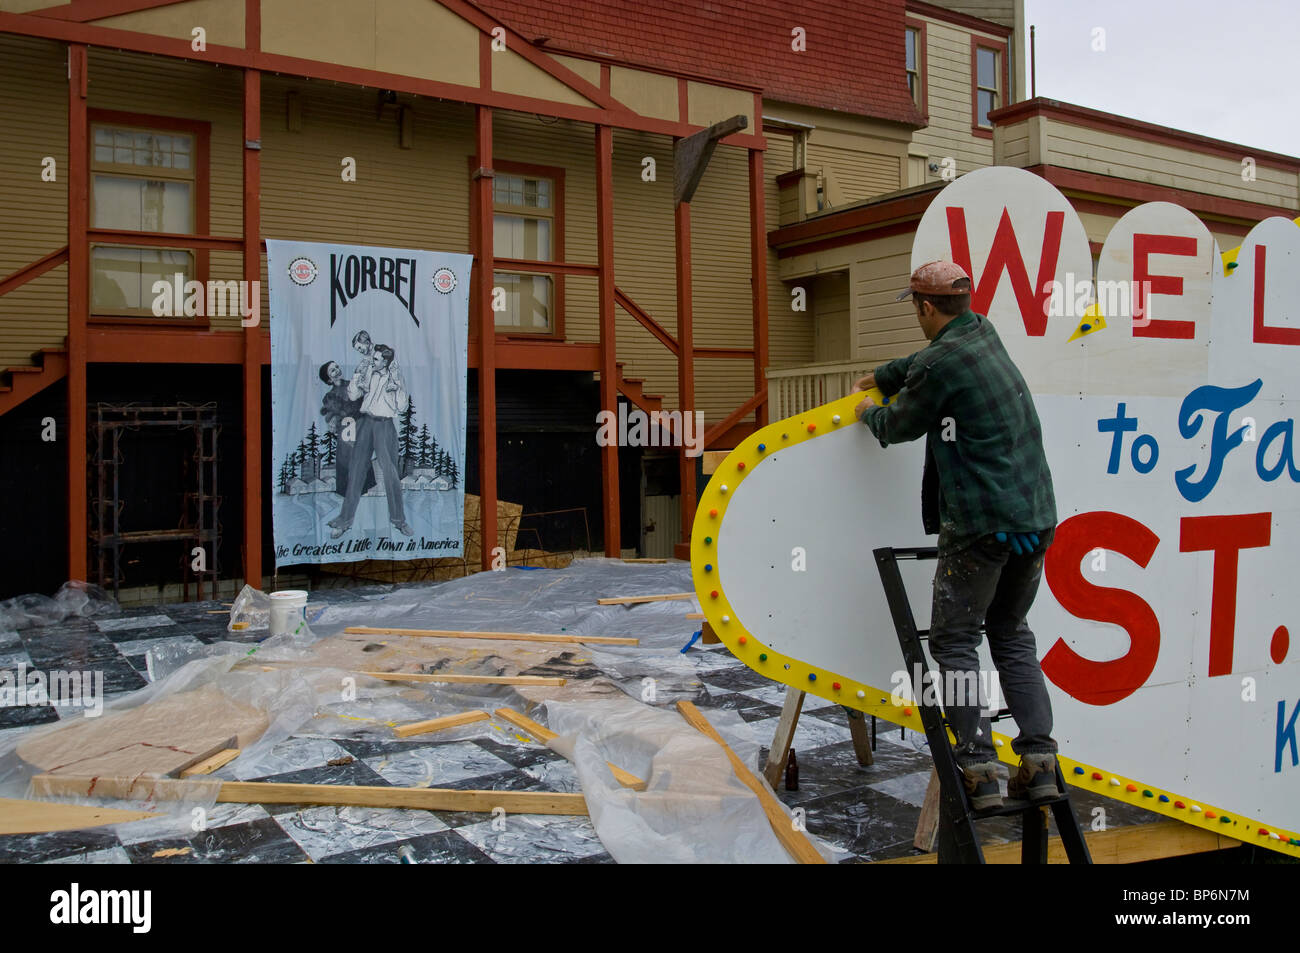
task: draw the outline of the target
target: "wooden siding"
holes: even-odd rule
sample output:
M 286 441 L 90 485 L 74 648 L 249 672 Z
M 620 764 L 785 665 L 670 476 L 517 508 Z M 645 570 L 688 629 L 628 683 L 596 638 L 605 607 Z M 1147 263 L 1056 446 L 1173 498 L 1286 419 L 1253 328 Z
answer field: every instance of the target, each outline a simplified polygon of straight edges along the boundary
M 1046 128 L 1047 155 L 1042 162 L 1093 173 L 1246 201 L 1295 209 L 1300 207 L 1297 198 L 1297 176 L 1292 172 L 1257 164 L 1254 182 L 1242 181 L 1242 160 L 1250 155 L 1245 149 L 1240 158 L 1232 159 L 1110 132 L 1080 126 L 1048 117 Z
M 837 188 L 840 204 L 850 204 L 905 187 L 903 157 L 898 154 L 885 154 L 866 150 L 872 143 L 864 142 L 861 149 L 821 143 L 815 132 L 808 144 L 808 166 L 811 171 L 823 171 Z
M 0 277 L 6 277 L 67 244 L 67 55 L 63 44 L 0 34 L 0 87 L 8 91 L 0 101 L 0 198 L 4 208 L 0 218 Z M 32 353 L 43 347 L 61 347 L 66 335 L 66 264 L 0 298 L 0 368 L 29 363 Z M 57 181 L 42 181 L 42 161 L 47 155 L 55 160 Z
M 911 271 L 910 260 L 913 234 L 894 235 L 857 248 L 852 273 L 855 330 L 852 358 L 879 363 L 908 354 L 924 346 L 926 342 L 915 317 L 913 306 L 908 302 L 899 302 L 895 300 L 900 289 L 905 288 Z
M 414 149 L 399 148 L 396 106 L 376 116 L 376 91 L 270 75 L 263 81 L 262 228 L 264 237 L 417 247 L 460 252 L 469 251 L 468 158 L 475 151 L 472 107 L 403 95 L 414 114 Z M 0 114 L 14 134 L 0 138 L 0 183 L 19 211 L 1 223 L 0 271 L 9 274 L 66 244 L 66 181 L 40 182 L 40 156 L 54 155 L 61 174 L 66 165 L 66 61 L 62 45 L 0 36 L 0 77 L 27 95 L 5 98 Z M 210 122 L 210 232 L 236 238 L 242 231 L 241 77 L 237 71 L 104 50 L 91 50 L 91 107 Z M 699 346 L 750 348 L 752 340 L 747 163 L 743 149 L 718 148 L 692 204 L 695 343 Z M 669 137 L 617 130 L 614 139 L 615 260 L 617 285 L 672 333 L 676 331 L 672 194 L 672 142 Z M 494 123 L 496 158 L 564 168 L 566 259 L 595 262 L 594 137 L 587 124 L 498 111 Z M 0 299 L 0 363 L 24 364 L 39 347 L 61 347 L 66 331 L 65 266 Z M 676 407 L 676 359 L 632 318 L 618 309 L 618 354 L 628 376 L 646 378 L 646 392 L 665 395 L 665 406 Z M 752 395 L 753 362 L 739 359 L 697 361 L 697 408 L 715 423 Z M 810 361 L 813 347 L 810 316 L 789 310 L 789 291 L 778 278 L 775 254 L 769 252 L 770 351 L 773 362 Z M 573 343 L 598 340 L 595 279 L 565 277 L 565 338 Z M 791 169 L 792 143 L 786 136 L 773 135 L 765 164 L 766 222 L 774 228 L 780 214 L 775 176 Z M 212 251 L 210 278 L 240 279 L 241 259 L 237 252 Z M 288 131 L 285 100 L 296 91 L 302 115 L 301 132 Z M 357 181 L 343 182 L 340 173 L 344 157 L 356 159 Z M 262 264 L 262 316 L 269 322 L 268 276 Z M 213 329 L 235 330 L 238 316 L 210 318 Z M 655 158 L 656 182 L 642 180 L 642 159 Z
M 927 41 L 925 57 L 929 126 L 914 133 L 913 142 L 928 149 L 930 161 L 941 163 L 946 156 L 955 159 L 958 175 L 993 163 L 993 143 L 988 139 L 975 136 L 971 131 L 971 31 L 927 17 L 919 16 L 926 24 Z M 939 173 L 928 172 L 928 181 L 940 178 Z M 1002 106 L 1007 103 L 1008 90 L 1003 90 Z

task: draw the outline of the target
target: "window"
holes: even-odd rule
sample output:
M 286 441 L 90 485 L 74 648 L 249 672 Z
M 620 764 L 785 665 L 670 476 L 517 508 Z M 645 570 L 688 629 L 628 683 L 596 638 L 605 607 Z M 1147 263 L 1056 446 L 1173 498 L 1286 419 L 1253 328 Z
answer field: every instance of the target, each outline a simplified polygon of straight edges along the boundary
M 494 206 L 494 257 L 499 258 L 542 261 L 556 261 L 557 227 L 556 216 L 557 194 L 554 180 L 540 175 L 502 171 L 500 162 L 493 180 Z M 495 313 L 497 329 L 527 333 L 550 334 L 556 332 L 554 279 L 549 275 L 496 271 L 494 277 L 495 286 L 505 290 L 506 308 Z
M 923 109 L 923 102 L 922 98 L 921 47 L 923 40 L 923 34 L 920 27 L 908 27 L 905 31 L 906 55 L 906 72 L 909 91 L 918 109 Z
M 197 132 L 158 129 L 114 123 L 91 122 L 90 228 L 176 234 L 198 234 L 200 144 Z M 179 272 L 184 282 L 196 277 L 195 252 L 189 249 L 99 244 L 91 248 L 91 312 L 100 315 L 152 316 L 153 283 L 162 279 L 172 283 Z
M 991 137 L 992 124 L 988 114 L 1005 104 L 1007 76 L 1006 45 L 993 45 L 988 41 L 972 36 L 971 45 L 972 67 L 972 130 L 978 134 Z

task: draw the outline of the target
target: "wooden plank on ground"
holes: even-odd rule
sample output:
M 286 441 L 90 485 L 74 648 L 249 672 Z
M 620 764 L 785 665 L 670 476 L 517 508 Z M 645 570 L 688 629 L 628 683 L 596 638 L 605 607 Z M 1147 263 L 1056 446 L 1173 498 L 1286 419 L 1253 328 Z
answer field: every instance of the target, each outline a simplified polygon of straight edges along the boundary
M 688 620 L 696 621 L 705 619 L 705 614 L 701 612 L 694 613 L 687 613 L 685 617 Z
M 348 634 L 392 635 L 457 639 L 474 639 L 594 644 L 627 645 L 639 645 L 639 639 L 628 637 L 596 636 L 577 634 L 554 634 L 464 631 L 460 630 L 438 630 L 359 626 L 351 626 L 343 630 Z
M 565 678 L 544 676 L 479 676 L 436 673 L 432 674 L 391 672 L 360 672 L 359 674 L 383 680 L 396 681 L 432 682 L 478 684 L 522 685 L 545 686 L 564 686 L 566 682 Z
M 1241 842 L 1221 834 L 1177 821 L 1169 820 L 1116 828 L 1105 831 L 1087 831 L 1084 835 L 1094 864 L 1110 864 L 1133 863 L 1238 847 Z M 986 864 L 1019 864 L 1021 856 L 1020 842 L 982 847 Z M 1048 862 L 1052 864 L 1067 864 L 1068 859 L 1060 838 L 1052 835 L 1048 841 Z M 937 864 L 937 853 L 876 861 L 882 864 Z
M 238 748 L 227 748 L 192 766 L 180 771 L 180 777 L 185 778 L 190 776 L 211 774 L 235 759 L 242 751 Z
M 558 736 L 553 732 L 519 712 L 508 708 L 500 708 L 495 710 L 496 715 L 525 731 L 541 742 L 545 743 Z M 607 765 L 615 778 L 622 786 L 635 790 L 644 791 L 647 785 L 646 781 L 607 761 Z
M 663 601 L 685 600 L 696 597 L 694 592 L 673 593 L 639 596 L 598 598 L 597 603 L 601 605 L 612 605 L 623 604 L 627 605 Z
M 157 813 L 31 800 L 2 798 L 0 802 L 0 835 L 41 833 L 85 829 L 162 816 Z
M 867 723 L 867 716 L 862 712 L 852 709 L 844 708 L 848 719 L 852 742 L 858 763 L 863 766 L 871 766 L 874 762 L 874 757 L 871 748 L 870 733 Z
M 461 713 L 397 726 L 394 730 L 395 735 L 402 738 L 414 735 L 434 732 L 490 719 L 490 715 L 484 711 L 469 711 Z
M 913 847 L 928 852 L 934 851 L 941 809 L 940 802 L 941 789 L 936 769 L 932 767 L 914 837 Z
M 624 558 L 622 562 L 633 564 L 667 564 L 668 558 L 653 558 L 643 557 L 641 558 Z
M 796 829 L 791 817 L 785 813 L 775 797 L 735 754 L 716 730 L 691 702 L 683 700 L 677 703 L 678 710 L 692 726 L 710 738 L 722 748 L 731 764 L 736 777 L 754 792 L 761 804 L 774 833 L 780 842 L 797 862 L 807 864 L 825 864 L 825 860 L 813 845 L 804 832 Z
M 586 801 L 581 794 L 560 793 L 396 787 L 221 781 L 216 801 L 226 803 L 260 803 L 379 807 L 490 813 L 497 806 L 510 813 L 523 814 L 587 815 Z M 84 796 L 102 779 L 65 777 L 44 774 L 33 777 L 33 789 L 39 793 Z M 156 800 L 171 800 L 184 798 L 194 782 L 162 779 L 153 783 L 150 794 Z
M 782 710 L 769 751 L 768 759 L 764 769 L 764 775 L 773 789 L 777 787 L 785 770 L 793 737 L 805 698 L 803 691 L 793 687 L 786 687 Z

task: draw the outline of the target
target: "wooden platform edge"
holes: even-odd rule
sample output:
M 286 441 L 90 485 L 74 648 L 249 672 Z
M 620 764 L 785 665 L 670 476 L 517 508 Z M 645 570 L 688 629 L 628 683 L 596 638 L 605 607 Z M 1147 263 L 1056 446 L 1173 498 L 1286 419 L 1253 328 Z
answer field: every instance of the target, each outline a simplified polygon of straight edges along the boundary
M 1174 820 L 1166 820 L 1102 831 L 1086 831 L 1084 835 L 1094 864 L 1124 864 L 1240 847 L 1241 841 Z M 991 864 L 1018 864 L 1020 860 L 1020 842 L 983 846 L 985 861 Z M 922 855 L 874 861 L 878 864 L 937 864 L 937 853 L 928 853 Z M 1048 842 L 1048 862 L 1052 864 L 1069 863 L 1060 837 L 1052 836 Z

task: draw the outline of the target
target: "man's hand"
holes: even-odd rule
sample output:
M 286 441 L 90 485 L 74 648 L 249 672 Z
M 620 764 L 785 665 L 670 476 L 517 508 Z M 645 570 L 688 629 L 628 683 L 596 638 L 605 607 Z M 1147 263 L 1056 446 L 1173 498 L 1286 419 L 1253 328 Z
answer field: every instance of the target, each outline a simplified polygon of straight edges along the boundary
M 871 397 L 867 396 L 855 406 L 855 416 L 861 421 L 867 409 L 876 406 L 875 402 Z
M 874 372 L 870 372 L 855 382 L 852 389 L 855 392 L 866 391 L 876 386 Z

